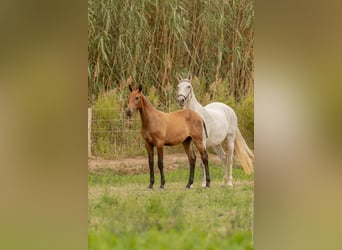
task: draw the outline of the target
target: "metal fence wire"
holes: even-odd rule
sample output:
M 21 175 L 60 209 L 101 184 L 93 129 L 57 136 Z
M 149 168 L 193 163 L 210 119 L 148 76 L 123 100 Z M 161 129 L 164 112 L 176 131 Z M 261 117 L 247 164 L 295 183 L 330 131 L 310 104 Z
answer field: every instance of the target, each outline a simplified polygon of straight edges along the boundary
M 144 155 L 146 154 L 145 143 L 140 133 L 141 123 L 140 118 L 137 114 L 131 119 L 126 118 L 123 113 L 119 115 L 119 119 L 117 114 L 113 109 L 112 116 L 107 114 L 105 118 L 103 116 L 103 110 L 97 109 L 91 109 L 90 114 L 91 112 L 88 129 L 90 129 L 88 141 L 89 145 L 89 149 L 88 155 L 109 158 L 132 156 Z M 182 147 L 177 146 L 172 148 L 168 147 L 165 152 L 182 152 Z M 112 110 L 106 110 L 110 114 Z

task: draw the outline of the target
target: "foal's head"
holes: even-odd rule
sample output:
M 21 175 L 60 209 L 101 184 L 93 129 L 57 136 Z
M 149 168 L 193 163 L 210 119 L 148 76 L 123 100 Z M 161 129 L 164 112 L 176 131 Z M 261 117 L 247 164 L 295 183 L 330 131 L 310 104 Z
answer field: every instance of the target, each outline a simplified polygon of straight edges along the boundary
M 128 106 L 126 110 L 126 114 L 129 118 L 130 117 L 134 114 L 136 110 L 142 107 L 142 103 L 141 98 L 142 100 L 142 95 L 141 90 L 142 92 L 142 87 L 139 83 L 139 87 L 138 90 L 133 90 L 131 85 L 129 85 L 129 90 L 130 88 L 131 93 L 128 100 L 129 100 Z
M 191 80 L 185 79 L 181 79 L 179 83 L 177 89 L 178 87 L 178 95 L 177 100 L 179 105 L 182 107 L 191 99 L 192 95 L 192 89 Z

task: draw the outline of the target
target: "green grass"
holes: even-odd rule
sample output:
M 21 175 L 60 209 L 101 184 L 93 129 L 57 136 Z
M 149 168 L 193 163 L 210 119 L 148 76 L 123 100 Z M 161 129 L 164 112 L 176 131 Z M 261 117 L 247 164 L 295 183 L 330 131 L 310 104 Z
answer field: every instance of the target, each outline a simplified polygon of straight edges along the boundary
M 188 178 L 188 167 L 183 167 L 166 173 L 166 183 L 164 192 L 159 190 L 160 178 L 157 170 L 155 187 L 153 191 L 146 189 L 150 179 L 148 174 L 134 175 L 114 175 L 110 172 L 98 174 L 90 173 L 88 179 L 88 237 L 89 249 L 197 249 L 253 249 L 252 233 L 253 229 L 253 175 L 246 176 L 241 169 L 234 169 L 233 173 L 235 183 L 235 187 L 221 187 L 222 173 L 222 166 L 211 166 L 212 185 L 210 189 L 201 188 L 201 179 L 199 167 L 196 172 L 194 187 L 188 190 L 184 188 Z

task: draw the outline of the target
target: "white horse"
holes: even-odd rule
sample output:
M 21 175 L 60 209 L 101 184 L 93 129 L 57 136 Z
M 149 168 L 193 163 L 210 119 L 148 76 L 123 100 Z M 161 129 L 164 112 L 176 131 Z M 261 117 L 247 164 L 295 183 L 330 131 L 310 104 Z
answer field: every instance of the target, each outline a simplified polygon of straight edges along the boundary
M 234 147 L 235 146 L 236 155 L 244 170 L 248 174 L 253 172 L 253 167 L 254 155 L 247 145 L 238 127 L 237 116 L 232 108 L 223 103 L 217 102 L 210 103 L 204 107 L 197 101 L 191 83 L 191 76 L 190 79 L 185 79 L 179 78 L 178 91 L 178 98 L 177 98 L 179 105 L 185 109 L 193 110 L 200 114 L 204 120 L 206 125 L 208 137 L 206 140 L 206 147 L 213 147 L 216 153 L 221 159 L 223 167 L 223 180 L 222 185 L 233 186 L 232 170 Z M 222 142 L 227 138 L 228 156 L 228 160 L 222 146 Z M 205 185 L 205 173 L 203 170 L 203 179 L 202 186 Z M 227 173 L 227 162 L 229 166 L 229 177 Z

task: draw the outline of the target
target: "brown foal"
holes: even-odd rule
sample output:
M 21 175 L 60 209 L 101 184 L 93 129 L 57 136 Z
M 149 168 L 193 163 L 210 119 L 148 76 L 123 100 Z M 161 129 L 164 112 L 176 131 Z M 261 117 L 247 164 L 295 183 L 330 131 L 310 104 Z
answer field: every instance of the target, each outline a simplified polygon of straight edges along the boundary
M 154 162 L 154 145 L 157 149 L 158 157 L 158 167 L 160 172 L 161 180 L 160 188 L 164 189 L 165 179 L 163 169 L 163 146 L 173 146 L 182 143 L 188 158 L 190 167 L 190 173 L 188 182 L 185 188 L 190 188 L 194 180 L 194 173 L 196 158 L 192 145 L 193 142 L 201 155 L 201 159 L 205 167 L 206 177 L 206 187 L 210 187 L 210 180 L 208 162 L 208 157 L 203 139 L 204 135 L 203 130 L 206 133 L 204 121 L 197 113 L 188 109 L 169 113 L 165 113 L 154 108 L 148 100 L 142 93 L 142 87 L 140 84 L 138 90 L 133 90 L 130 84 L 129 88 L 131 92 L 126 113 L 129 118 L 134 114 L 136 110 L 139 110 L 142 123 L 141 133 L 145 141 L 145 145 L 148 153 L 149 166 L 150 172 L 150 184 L 148 188 L 153 189 L 154 179 L 154 172 L 153 168 Z

